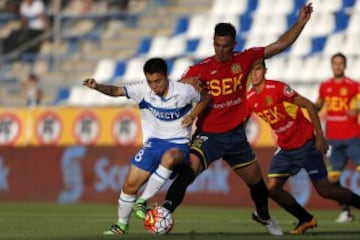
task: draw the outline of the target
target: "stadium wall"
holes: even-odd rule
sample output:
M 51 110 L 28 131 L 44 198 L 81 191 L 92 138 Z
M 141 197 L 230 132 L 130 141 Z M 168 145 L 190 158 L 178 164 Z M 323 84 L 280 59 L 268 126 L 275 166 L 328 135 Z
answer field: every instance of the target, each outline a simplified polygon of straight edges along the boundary
M 91 203 L 107 203 L 116 204 L 119 193 L 124 181 L 128 168 L 129 160 L 138 150 L 139 146 L 82 146 L 56 146 L 0 147 L 0 201 L 34 201 L 43 202 L 76 203 L 82 202 Z M 252 207 L 248 189 L 245 185 L 230 169 L 223 161 L 217 161 L 190 186 L 184 204 L 189 205 L 199 205 L 235 207 Z M 287 187 L 302 204 L 310 208 L 337 208 L 336 203 L 319 198 L 304 172 L 300 172 L 296 177 L 292 178 Z M 349 166 L 342 176 L 342 182 L 354 191 L 359 193 L 359 174 L 355 172 L 353 166 Z M 254 148 L 265 173 L 270 159 L 275 149 L 272 147 Z M 168 183 L 162 191 L 152 201 L 163 202 L 164 194 L 170 183 Z M 276 206 L 272 201 L 271 206 Z

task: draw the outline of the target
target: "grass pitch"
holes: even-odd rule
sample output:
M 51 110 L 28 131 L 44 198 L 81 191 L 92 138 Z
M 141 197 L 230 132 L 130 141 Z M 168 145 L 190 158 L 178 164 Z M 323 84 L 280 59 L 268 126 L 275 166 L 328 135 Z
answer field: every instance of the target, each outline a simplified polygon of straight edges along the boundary
M 333 222 L 339 211 L 329 211 L 323 210 L 319 211 L 311 210 L 318 220 L 319 227 L 309 231 L 305 234 L 300 236 L 294 236 L 287 234 L 283 236 L 270 236 L 264 227 L 251 220 L 251 209 L 229 208 L 217 208 L 189 207 L 181 206 L 175 214 L 175 224 L 171 234 L 162 236 L 153 236 L 145 232 L 142 221 L 133 217 L 130 223 L 130 234 L 121 236 L 103 236 L 102 232 L 117 220 L 117 205 L 63 205 L 44 203 L 8 203 L 0 202 L 0 239 L 12 239 L 16 240 L 29 239 L 85 239 L 89 240 L 96 239 L 125 239 L 140 240 L 144 239 L 183 240 L 221 240 L 240 239 L 249 240 L 270 239 L 285 240 L 292 239 L 337 240 L 360 239 L 360 220 L 347 224 L 337 224 Z M 282 227 L 286 233 L 294 227 L 295 219 L 281 209 L 271 209 L 272 215 Z

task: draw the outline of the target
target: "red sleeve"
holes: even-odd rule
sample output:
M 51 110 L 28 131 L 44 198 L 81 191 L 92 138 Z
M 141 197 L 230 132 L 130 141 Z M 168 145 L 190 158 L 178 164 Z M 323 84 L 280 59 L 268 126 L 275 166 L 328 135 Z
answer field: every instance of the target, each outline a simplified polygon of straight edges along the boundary
M 245 50 L 244 51 L 240 53 L 244 55 L 245 55 L 246 59 L 247 58 L 249 63 L 251 63 L 251 65 L 255 64 L 256 62 L 262 59 L 264 59 L 265 49 L 265 47 L 252 47 L 254 48 L 250 48 Z
M 199 64 L 194 64 L 196 65 L 193 65 L 187 68 L 184 73 L 183 73 L 181 78 L 192 77 L 200 75 L 200 68 Z
M 293 103 L 296 96 L 298 96 L 298 93 L 295 91 L 288 85 L 284 83 L 279 83 L 281 92 L 282 99 L 287 102 Z

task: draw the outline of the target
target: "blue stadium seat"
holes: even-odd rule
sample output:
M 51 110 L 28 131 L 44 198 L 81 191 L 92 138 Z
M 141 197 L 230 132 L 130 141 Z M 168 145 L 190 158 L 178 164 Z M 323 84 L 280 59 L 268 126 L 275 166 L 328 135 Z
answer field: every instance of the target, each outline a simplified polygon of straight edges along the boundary
M 197 39 L 191 39 L 187 40 L 187 44 L 186 49 L 187 54 L 190 54 L 194 52 L 198 46 L 200 40 L 196 38 Z
M 340 11 L 335 13 L 335 27 L 334 32 L 342 31 L 346 29 L 348 25 L 349 19 L 349 15 L 346 13 L 342 11 Z
M 187 29 L 189 24 L 189 20 L 188 16 L 180 16 L 177 20 L 176 26 L 175 27 L 174 32 L 173 34 L 175 35 L 185 33 Z
M 146 37 L 142 39 L 139 45 L 139 47 L 137 51 L 137 55 L 141 55 L 146 54 L 149 50 L 151 45 L 152 39 L 150 37 Z
M 241 51 L 243 50 L 245 45 L 245 41 L 246 41 L 244 37 L 239 36 L 238 35 L 236 39 L 237 43 L 237 44 L 234 49 L 236 51 Z
M 312 39 L 312 46 L 310 54 L 316 54 L 321 53 L 324 49 L 325 44 L 326 40 L 326 36 L 321 36 L 323 37 L 316 37 Z
M 117 78 L 121 78 L 124 74 L 126 69 L 126 62 L 121 60 L 119 61 L 117 61 L 114 73 L 112 79 L 111 77 L 111 81 L 115 81 Z
M 53 102 L 52 104 L 55 105 L 61 105 L 67 102 L 67 100 L 69 97 L 70 93 L 70 89 L 67 87 L 61 87 L 59 88 L 58 88 L 56 97 Z
M 343 0 L 343 8 L 349 8 L 353 7 L 356 1 L 357 0 Z
M 243 14 L 238 17 L 240 18 L 239 21 L 240 25 L 238 33 L 242 33 L 247 32 L 249 31 L 251 26 L 252 20 L 251 14 L 247 13 Z

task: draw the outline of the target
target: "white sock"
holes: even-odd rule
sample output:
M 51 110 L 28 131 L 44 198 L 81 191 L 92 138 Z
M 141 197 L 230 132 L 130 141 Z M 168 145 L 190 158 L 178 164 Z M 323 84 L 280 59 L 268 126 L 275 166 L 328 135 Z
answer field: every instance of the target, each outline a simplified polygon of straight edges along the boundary
M 121 191 L 118 201 L 118 222 L 124 224 L 128 224 L 131 213 L 136 199 L 136 195 L 129 195 Z
M 159 166 L 156 170 L 150 177 L 148 181 L 144 191 L 140 197 L 142 199 L 147 200 L 154 196 L 161 188 L 169 178 L 173 171 L 164 167 L 160 164 Z

